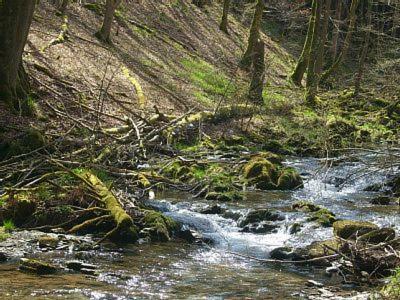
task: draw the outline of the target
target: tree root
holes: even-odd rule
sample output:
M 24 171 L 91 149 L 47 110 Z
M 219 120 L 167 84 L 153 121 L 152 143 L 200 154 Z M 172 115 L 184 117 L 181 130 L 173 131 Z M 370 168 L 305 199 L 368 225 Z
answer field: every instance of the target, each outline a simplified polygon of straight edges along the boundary
M 112 219 L 112 216 L 110 215 L 101 215 L 103 216 L 96 217 L 92 219 L 87 220 L 80 224 L 76 225 L 69 230 L 68 233 L 72 234 L 73 233 L 81 232 L 88 228 L 92 226 L 98 226 L 102 221 Z

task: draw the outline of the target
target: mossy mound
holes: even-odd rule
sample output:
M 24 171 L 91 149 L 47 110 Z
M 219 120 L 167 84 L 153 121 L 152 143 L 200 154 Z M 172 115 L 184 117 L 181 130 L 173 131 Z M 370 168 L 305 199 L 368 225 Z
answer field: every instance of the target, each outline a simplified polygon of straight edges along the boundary
M 344 220 L 340 220 L 342 221 L 337 221 L 333 224 L 334 234 L 339 237 L 345 239 L 355 238 L 363 235 L 375 230 L 377 230 L 380 228 L 378 226 L 374 224 L 369 222 L 358 221 Z
M 281 158 L 278 156 L 268 152 L 252 157 L 249 162 L 243 167 L 243 176 L 248 184 L 262 190 L 271 190 L 275 189 L 282 190 L 291 190 L 303 187 L 303 183 L 302 179 L 298 173 L 294 168 L 284 168 L 281 163 Z
M 311 202 L 303 200 L 295 202 L 292 206 L 293 211 L 294 210 L 306 212 L 315 212 L 321 209 L 321 206 L 319 206 Z
M 17 194 L 10 195 L 4 196 L 5 203 L 2 209 L 2 213 L 0 216 L 0 221 L 2 222 L 6 220 L 12 220 L 16 226 L 20 226 L 30 218 L 34 213 L 36 209 L 36 203 L 31 193 L 27 192 L 21 192 Z
M 229 136 L 225 136 L 223 139 L 224 143 L 228 146 L 232 146 L 243 145 L 245 143 L 245 139 L 243 137 L 236 135 L 231 135 Z
M 151 210 L 144 210 L 144 215 L 140 221 L 142 229 L 139 234 L 143 237 L 149 237 L 153 241 L 170 241 L 172 234 L 180 228 L 180 225 L 171 218 L 166 216 L 159 212 Z
M 243 171 L 244 178 L 246 179 L 249 184 L 255 186 L 260 189 L 276 189 L 276 184 L 278 173 L 275 165 L 268 160 L 262 157 L 254 157 L 244 166 Z

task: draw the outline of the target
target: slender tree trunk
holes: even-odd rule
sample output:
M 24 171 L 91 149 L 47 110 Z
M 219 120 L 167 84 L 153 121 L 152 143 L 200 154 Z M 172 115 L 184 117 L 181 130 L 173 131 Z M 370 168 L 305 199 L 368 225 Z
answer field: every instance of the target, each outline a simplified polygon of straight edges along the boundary
M 393 19 L 392 32 L 392 36 L 395 37 L 397 36 L 397 32 L 399 31 L 400 21 L 400 3 L 398 2 L 393 4 L 395 8 L 394 7 Z
M 314 18 L 313 23 L 314 25 L 312 35 L 312 39 L 309 56 L 307 68 L 306 93 L 306 101 L 311 104 L 313 104 L 317 93 L 318 85 L 318 77 L 316 73 L 317 58 L 319 50 L 318 49 L 320 45 L 321 35 L 321 31 L 320 24 L 322 9 L 322 0 L 321 1 L 317 1 L 315 13 L 312 17 Z
M 114 15 L 116 8 L 118 7 L 122 0 L 107 0 L 106 3 L 106 9 L 104 18 L 102 26 L 100 30 L 96 33 L 96 37 L 103 41 L 107 43 L 111 43 L 111 31 Z
M 241 68 L 245 69 L 249 69 L 251 65 L 254 48 L 257 42 L 260 37 L 260 27 L 261 27 L 264 8 L 265 7 L 264 0 L 257 0 L 257 2 L 250 30 L 250 34 L 249 36 L 248 43 L 246 51 L 241 60 L 240 63 Z
M 349 15 L 349 24 L 348 31 L 345 38 L 341 52 L 330 68 L 325 72 L 322 74 L 321 78 L 321 82 L 325 82 L 327 78 L 337 71 L 338 67 L 339 67 L 346 57 L 348 52 L 355 27 L 356 23 L 357 17 L 356 11 L 360 0 L 352 0 Z
M 223 10 L 222 19 L 220 25 L 220 30 L 228 34 L 228 17 L 229 13 L 230 5 L 231 0 L 224 0 L 223 5 Z
M 325 9 L 323 21 L 320 35 L 321 37 L 319 45 L 318 50 L 316 61 L 316 73 L 318 77 L 319 77 L 322 71 L 324 65 L 325 59 L 325 47 L 327 39 L 329 24 L 329 22 L 331 14 L 331 6 L 332 0 L 325 0 L 324 3 L 324 9 Z
M 297 85 L 297 86 L 301 86 L 301 83 L 304 76 L 304 74 L 307 68 L 307 64 L 311 46 L 312 40 L 313 31 L 315 18 L 313 18 L 316 12 L 317 4 L 318 0 L 313 0 L 312 5 L 312 10 L 308 27 L 306 39 L 303 48 L 302 52 L 299 58 L 296 66 L 293 72 L 290 77 L 293 83 Z
M 252 78 L 249 90 L 249 101 L 258 105 L 263 104 L 263 93 L 265 74 L 265 46 L 263 41 L 260 38 L 256 43 L 254 47 L 253 64 L 253 69 Z
M 332 61 L 335 61 L 337 57 L 338 48 L 338 44 L 340 33 L 341 18 L 342 12 L 342 0 L 338 0 L 336 5 L 335 18 L 333 33 L 332 44 Z
M 26 99 L 29 88 L 28 79 L 22 63 L 22 56 L 24 48 L 33 16 L 36 0 L 0 0 L 0 101 L 4 101 L 14 108 L 22 112 L 28 112 L 28 108 Z
M 355 87 L 354 96 L 356 97 L 359 95 L 361 87 L 361 83 L 364 71 L 365 64 L 367 57 L 369 47 L 370 43 L 372 19 L 372 1 L 374 0 L 367 0 L 368 2 L 367 13 L 367 27 L 365 33 L 365 39 L 362 51 L 360 57 L 360 59 L 358 71 L 355 78 Z

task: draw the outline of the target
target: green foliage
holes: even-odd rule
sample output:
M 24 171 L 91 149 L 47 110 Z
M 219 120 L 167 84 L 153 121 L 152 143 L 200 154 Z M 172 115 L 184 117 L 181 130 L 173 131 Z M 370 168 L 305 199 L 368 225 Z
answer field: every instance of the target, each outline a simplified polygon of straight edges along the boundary
M 3 223 L 3 227 L 5 232 L 10 232 L 14 230 L 15 229 L 15 225 L 13 221 L 10 219 L 8 220 L 4 220 Z
M 390 277 L 390 282 L 385 286 L 383 288 L 381 292 L 385 298 L 386 299 L 399 299 L 400 297 L 400 268 L 396 268 L 398 269 L 394 270 L 394 274 Z

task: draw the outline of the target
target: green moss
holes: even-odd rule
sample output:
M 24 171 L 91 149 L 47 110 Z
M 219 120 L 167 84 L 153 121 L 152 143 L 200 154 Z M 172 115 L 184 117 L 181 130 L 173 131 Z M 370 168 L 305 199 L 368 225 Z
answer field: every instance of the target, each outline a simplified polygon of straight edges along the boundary
M 400 267 L 393 271 L 393 275 L 390 278 L 390 279 L 389 283 L 384 286 L 381 291 L 381 292 L 384 297 L 384 299 L 400 299 Z
M 165 216 L 161 213 L 156 211 L 150 210 L 144 210 L 144 215 L 141 220 L 142 226 L 145 228 L 142 231 L 154 241 L 169 241 L 173 232 L 179 229 L 180 225 L 170 217 Z
M 334 214 L 327 209 L 326 208 L 322 208 L 317 211 L 313 212 L 312 214 L 307 220 L 311 221 L 315 221 L 324 227 L 331 227 L 337 220 Z
M 33 259 L 29 259 L 23 258 L 21 261 L 20 266 L 20 270 L 40 275 L 53 274 L 57 272 L 57 267 L 51 264 L 47 263 L 37 260 Z
M 10 231 L 7 231 L 4 227 L 0 227 L 0 242 L 1 242 L 7 239 L 11 236 L 9 232 Z
M 338 221 L 333 224 L 334 232 L 335 235 L 344 239 L 353 238 L 357 237 L 355 236 L 360 236 L 369 232 L 379 229 L 379 227 L 373 223 L 360 221 L 342 220 L 343 221 Z
M 281 190 L 292 190 L 294 189 L 303 188 L 303 181 L 301 177 L 297 171 L 293 168 L 286 168 L 281 171 L 277 183 L 277 188 Z

